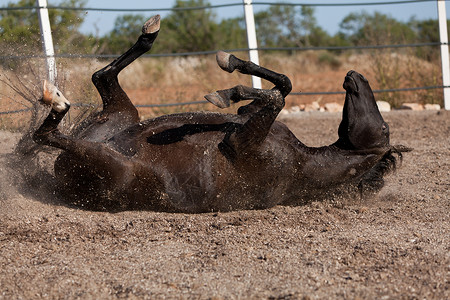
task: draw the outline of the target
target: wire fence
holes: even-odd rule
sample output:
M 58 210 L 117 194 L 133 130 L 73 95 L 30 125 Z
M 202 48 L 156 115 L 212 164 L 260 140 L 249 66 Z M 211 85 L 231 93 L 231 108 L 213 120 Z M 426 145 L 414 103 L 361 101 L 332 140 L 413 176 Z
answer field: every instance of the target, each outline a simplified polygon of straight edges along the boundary
M 47 8 L 50 9 L 69 10 L 86 11 L 118 12 L 150 12 L 169 11 L 198 10 L 213 9 L 229 7 L 239 7 L 243 6 L 243 2 L 235 2 L 237 3 L 232 3 L 213 5 L 183 7 L 161 8 L 130 8 L 126 9 L 122 8 L 104 8 L 82 7 L 78 7 L 56 6 L 48 5 Z M 343 2 L 331 3 L 309 2 L 298 2 L 294 3 L 284 2 L 264 2 L 252 1 L 252 5 L 257 6 L 271 6 L 275 5 L 284 6 L 299 6 L 322 7 L 328 6 L 329 7 L 356 6 L 371 6 L 390 5 L 407 4 L 427 2 L 436 2 L 436 0 L 400 0 L 396 1 L 366 2 Z M 25 6 L 21 7 L 1 7 L 0 11 L 27 10 L 41 8 L 38 6 Z
M 449 44 L 448 43 L 437 42 L 431 43 L 396 44 L 386 45 L 345 46 L 301 47 L 267 47 L 228 49 L 224 51 L 231 52 L 247 52 L 251 50 L 264 51 L 321 51 L 319 50 L 334 51 L 363 50 L 372 49 L 388 49 L 422 47 L 435 47 Z M 47 6 L 47 9 L 89 11 L 114 12 L 154 12 L 184 10 L 196 10 L 215 9 L 219 8 L 243 6 L 242 2 L 191 7 L 153 8 L 130 8 L 126 9 L 83 7 Z M 252 5 L 259 6 L 283 5 L 286 6 L 336 7 L 343 6 L 367 6 L 409 4 L 427 2 L 436 2 L 436 0 L 401 0 L 399 1 L 367 2 L 346 2 L 336 3 L 302 2 L 291 3 L 281 2 L 252 2 Z M 214 54 L 219 50 L 204 51 L 175 53 L 146 54 L 141 57 L 180 57 L 206 55 Z M 373 93 L 403 92 L 412 91 L 450 88 L 450 86 L 442 85 L 437 85 L 433 86 L 427 86 L 404 88 L 374 90 Z M 54 57 L 59 58 L 70 58 L 113 59 L 120 55 L 96 54 L 55 54 Z M 176 106 L 185 106 L 209 103 L 206 101 L 188 101 L 190 102 L 140 105 L 135 106 L 139 108 L 171 107 Z M 4 56 L 0 55 L 0 60 L 18 60 L 30 58 L 46 58 L 46 55 L 12 55 Z M 299 96 L 303 95 L 307 96 L 316 95 L 330 95 L 345 94 L 345 91 L 337 91 L 333 92 L 293 92 L 289 95 Z M 42 7 L 37 6 L 25 6 L 23 7 L 0 7 L 0 11 L 29 10 L 36 10 Z M 19 113 L 30 111 L 30 108 L 0 112 L 0 115 Z M 86 106 L 85 104 L 75 104 L 74 107 L 79 107 Z
M 247 52 L 251 50 L 264 51 L 318 51 L 323 50 L 332 51 L 355 50 L 384 49 L 409 48 L 420 47 L 428 47 L 433 46 L 448 45 L 448 43 L 432 42 L 428 43 L 401 44 L 383 45 L 373 45 L 351 46 L 338 46 L 304 47 L 267 47 L 249 48 L 227 49 L 219 49 L 230 53 L 241 52 Z M 147 57 L 173 57 L 194 56 L 209 55 L 217 53 L 218 50 L 210 50 L 208 51 L 187 52 L 171 53 L 165 53 L 147 54 L 140 56 L 144 58 Z M 54 57 L 59 58 L 82 58 L 105 59 L 113 59 L 121 56 L 117 54 L 55 54 Z M 46 55 L 15 55 L 1 56 L 0 54 L 0 59 L 15 59 L 38 58 L 46 58 Z

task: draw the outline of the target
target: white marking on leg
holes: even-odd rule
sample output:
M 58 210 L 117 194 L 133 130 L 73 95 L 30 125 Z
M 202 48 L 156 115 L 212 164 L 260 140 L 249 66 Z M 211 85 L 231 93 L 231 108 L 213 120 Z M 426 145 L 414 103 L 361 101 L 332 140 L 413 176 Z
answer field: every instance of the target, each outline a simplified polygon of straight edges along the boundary
M 70 102 L 66 99 L 62 92 L 57 89 L 53 84 L 45 80 L 44 83 L 44 91 L 42 100 L 45 104 L 50 105 L 52 105 L 52 107 L 55 111 L 60 112 L 64 111 L 66 109 L 70 106 Z
M 65 110 L 70 106 L 70 103 L 61 93 L 60 96 L 56 97 L 54 102 L 52 108 L 58 112 L 61 112 Z

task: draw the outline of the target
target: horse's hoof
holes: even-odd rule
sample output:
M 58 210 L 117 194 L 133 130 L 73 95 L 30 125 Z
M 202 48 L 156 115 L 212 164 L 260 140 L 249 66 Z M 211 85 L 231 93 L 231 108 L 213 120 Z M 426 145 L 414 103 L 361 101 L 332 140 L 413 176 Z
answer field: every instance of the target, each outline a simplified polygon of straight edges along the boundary
M 231 60 L 234 56 L 230 54 L 223 51 L 218 51 L 216 55 L 216 58 L 217 62 L 221 69 L 230 73 L 231 73 L 235 70 L 235 66 L 231 63 Z
M 51 83 L 46 80 L 44 80 L 42 102 L 47 105 L 51 105 L 54 110 L 58 112 L 61 112 L 67 109 L 70 105 L 70 103 L 58 89 Z
M 142 29 L 142 33 L 145 35 L 154 33 L 160 30 L 160 15 L 156 15 L 152 17 L 143 25 Z
M 209 101 L 211 103 L 215 105 L 220 108 L 226 108 L 230 106 L 230 100 L 221 96 L 218 92 L 213 92 L 213 93 L 206 95 L 205 94 L 205 99 Z

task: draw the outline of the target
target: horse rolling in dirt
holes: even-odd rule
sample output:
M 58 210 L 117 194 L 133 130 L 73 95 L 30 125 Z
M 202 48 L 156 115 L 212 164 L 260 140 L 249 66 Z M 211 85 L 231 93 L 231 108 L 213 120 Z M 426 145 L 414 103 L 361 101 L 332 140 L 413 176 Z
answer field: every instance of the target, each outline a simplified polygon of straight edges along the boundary
M 155 16 L 147 21 L 136 44 L 106 67 L 94 73 L 92 80 L 102 98 L 103 110 L 82 123 L 71 136 L 62 134 L 57 127 L 71 105 L 57 88 L 48 83 L 44 84 L 43 102 L 52 105 L 51 112 L 33 136 L 35 143 L 55 147 L 63 150 L 54 163 L 55 176 L 60 183 L 59 189 L 70 203 L 89 209 L 115 211 L 133 209 L 145 209 L 194 213 L 199 212 L 268 208 L 277 205 L 299 205 L 352 187 L 361 193 L 379 191 L 383 185 L 383 176 L 396 165 L 396 157 L 410 148 L 389 145 L 389 130 L 378 109 L 368 81 L 354 70 L 347 73 L 344 84 L 346 95 L 342 121 L 339 127 L 339 139 L 332 145 L 316 148 L 307 147 L 297 139 L 285 125 L 275 120 L 284 105 L 284 100 L 291 90 L 291 83 L 287 77 L 223 52 L 216 54 L 219 67 L 230 73 L 236 70 L 244 74 L 255 75 L 272 82 L 275 86 L 269 90 L 251 88 L 241 85 L 204 96 L 212 103 L 222 108 L 243 100 L 253 100 L 250 104 L 240 107 L 237 115 L 203 112 L 172 114 L 141 122 L 136 109 L 118 83 L 119 72 L 151 48 L 160 28 L 160 16 Z

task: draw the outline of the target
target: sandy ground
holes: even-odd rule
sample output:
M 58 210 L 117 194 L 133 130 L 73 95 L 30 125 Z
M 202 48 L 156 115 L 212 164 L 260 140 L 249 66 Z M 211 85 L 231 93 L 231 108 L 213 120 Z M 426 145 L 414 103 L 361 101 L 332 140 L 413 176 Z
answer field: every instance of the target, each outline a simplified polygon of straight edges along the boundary
M 84 211 L 64 206 L 50 195 L 32 196 L 33 192 L 19 189 L 20 180 L 6 162 L 20 135 L 0 130 L 0 299 L 113 299 L 117 298 L 144 299 L 172 298 L 203 299 L 450 299 L 450 204 L 449 199 L 450 167 L 450 112 L 429 112 L 394 111 L 383 115 L 390 125 L 392 144 L 403 144 L 415 148 L 414 152 L 405 154 L 403 164 L 394 175 L 389 176 L 385 188 L 373 199 L 332 199 L 296 207 L 278 207 L 260 211 L 244 211 L 191 215 L 139 211 L 112 213 Z M 281 118 L 304 143 L 316 146 L 330 143 L 336 140 L 340 114 L 324 113 L 302 113 Z

